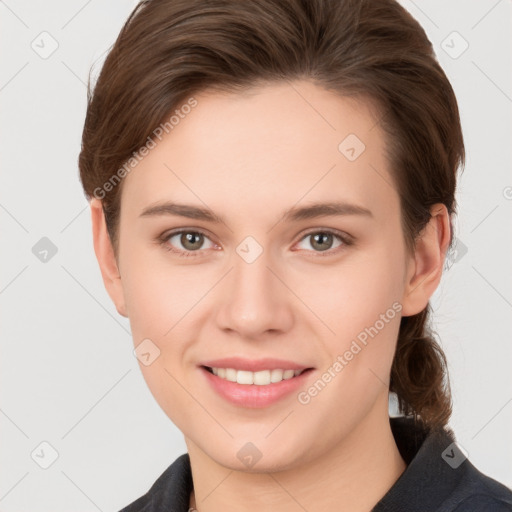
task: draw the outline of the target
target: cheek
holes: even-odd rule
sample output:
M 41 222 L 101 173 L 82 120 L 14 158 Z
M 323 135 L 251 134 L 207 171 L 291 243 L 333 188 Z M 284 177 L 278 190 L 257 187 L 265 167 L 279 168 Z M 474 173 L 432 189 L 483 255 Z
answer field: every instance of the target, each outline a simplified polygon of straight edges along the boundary
M 386 381 L 393 357 L 400 323 L 402 290 L 401 283 L 403 265 L 398 252 L 390 252 L 386 247 L 378 248 L 374 247 L 365 255 L 351 260 L 350 264 L 340 264 L 339 270 L 317 275 L 306 282 L 302 277 L 302 294 L 306 293 L 306 284 L 310 290 L 308 297 L 304 300 L 310 308 L 323 322 L 323 326 L 319 323 L 325 347 L 329 353 L 329 358 L 333 363 L 340 354 L 348 364 L 343 371 L 357 388 L 356 381 L 362 389 L 372 379 L 379 385 L 378 379 Z
M 188 416 L 188 411 L 194 410 L 195 402 L 185 390 L 189 387 L 184 380 L 187 349 L 190 342 L 190 319 L 194 313 L 194 307 L 207 290 L 202 290 L 208 285 L 197 278 L 192 280 L 193 273 L 182 268 L 164 264 L 156 264 L 155 259 L 151 260 L 147 254 L 141 254 L 133 250 L 124 262 L 125 276 L 123 280 L 123 287 L 128 308 L 133 340 L 135 347 L 144 341 L 151 354 L 151 362 L 145 365 L 142 358 L 138 361 L 145 381 L 155 399 L 162 409 L 177 426 L 186 430 L 187 421 L 192 421 Z
M 141 335 L 148 336 L 150 333 L 158 337 L 163 337 L 187 312 L 200 298 L 206 285 L 202 286 L 201 280 L 193 272 L 190 267 L 175 265 L 165 261 L 165 254 L 156 254 L 155 249 L 148 251 L 130 251 L 128 246 L 124 264 L 125 276 L 123 280 L 123 290 L 133 328 Z
M 352 258 L 350 261 L 340 263 L 339 267 L 309 272 L 310 277 L 300 276 L 295 277 L 295 290 L 299 290 L 300 295 L 311 308 L 339 336 L 350 336 L 355 334 L 354 329 L 363 328 L 369 324 L 373 324 L 395 301 L 400 301 L 402 289 L 401 284 L 403 273 L 402 263 L 398 257 L 392 256 L 385 250 L 372 249 L 372 253 Z

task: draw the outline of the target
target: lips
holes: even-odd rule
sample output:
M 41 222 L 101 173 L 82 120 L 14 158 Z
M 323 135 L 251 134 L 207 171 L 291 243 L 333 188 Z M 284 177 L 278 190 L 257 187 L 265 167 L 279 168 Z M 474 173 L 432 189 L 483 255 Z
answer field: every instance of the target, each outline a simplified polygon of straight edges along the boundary
M 251 359 L 239 357 L 228 357 L 219 359 L 203 361 L 199 366 L 200 372 L 206 382 L 220 397 L 236 406 L 247 408 L 264 408 L 283 400 L 295 392 L 309 380 L 314 372 L 314 368 L 294 361 L 273 358 Z M 220 377 L 228 377 L 228 372 L 232 379 L 232 374 L 236 374 L 236 382 Z M 257 381 L 253 383 L 249 382 L 247 378 L 252 376 Z M 284 380 L 277 379 L 281 373 Z M 268 374 L 272 375 L 269 383 Z M 218 375 L 221 370 L 223 375 Z M 289 378 L 284 378 L 285 373 Z

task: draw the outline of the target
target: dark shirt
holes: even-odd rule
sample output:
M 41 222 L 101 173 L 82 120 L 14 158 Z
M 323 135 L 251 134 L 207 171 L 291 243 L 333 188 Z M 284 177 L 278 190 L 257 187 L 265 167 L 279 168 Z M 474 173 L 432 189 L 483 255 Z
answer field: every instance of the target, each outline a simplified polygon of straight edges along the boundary
M 408 417 L 390 418 L 391 427 L 399 452 L 408 466 L 395 483 L 374 507 L 371 512 L 512 512 L 512 490 L 476 469 L 455 443 L 455 437 L 452 430 L 446 427 L 442 430 L 428 431 Z M 189 455 L 185 453 L 178 457 L 160 476 L 146 494 L 124 508 L 119 512 L 187 512 L 189 508 L 189 500 L 193 485 Z

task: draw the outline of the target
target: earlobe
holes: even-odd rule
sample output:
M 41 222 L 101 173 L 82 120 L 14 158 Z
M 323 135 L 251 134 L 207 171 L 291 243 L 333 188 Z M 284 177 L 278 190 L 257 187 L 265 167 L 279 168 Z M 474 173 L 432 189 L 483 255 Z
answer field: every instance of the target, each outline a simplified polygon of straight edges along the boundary
M 108 234 L 101 201 L 93 197 L 90 202 L 92 226 L 94 250 L 97 258 L 105 287 L 119 314 L 123 316 L 128 317 L 126 309 L 121 278 L 119 271 L 118 266 L 110 238 Z
M 416 242 L 415 252 L 410 258 L 402 303 L 402 316 L 411 316 L 421 312 L 427 305 L 429 300 L 437 288 L 441 279 L 446 253 L 450 242 L 451 232 L 450 217 L 445 204 L 437 203 L 430 208 L 431 216 L 430 220 L 421 233 Z

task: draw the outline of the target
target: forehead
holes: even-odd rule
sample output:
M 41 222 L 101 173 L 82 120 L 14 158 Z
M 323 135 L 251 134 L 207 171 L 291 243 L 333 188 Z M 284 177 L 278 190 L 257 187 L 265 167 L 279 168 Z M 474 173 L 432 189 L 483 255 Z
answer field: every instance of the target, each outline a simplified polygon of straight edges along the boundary
M 301 201 L 344 200 L 389 213 L 397 204 L 397 195 L 389 175 L 384 137 L 378 124 L 379 114 L 373 102 L 342 97 L 310 83 L 303 81 L 262 86 L 241 94 L 207 91 L 194 96 L 197 105 L 180 116 L 179 122 L 160 140 L 126 177 L 122 197 L 122 204 L 140 212 L 150 204 L 172 200 L 206 205 L 216 212 L 223 213 L 229 209 L 261 218 L 263 205 L 274 214 Z

